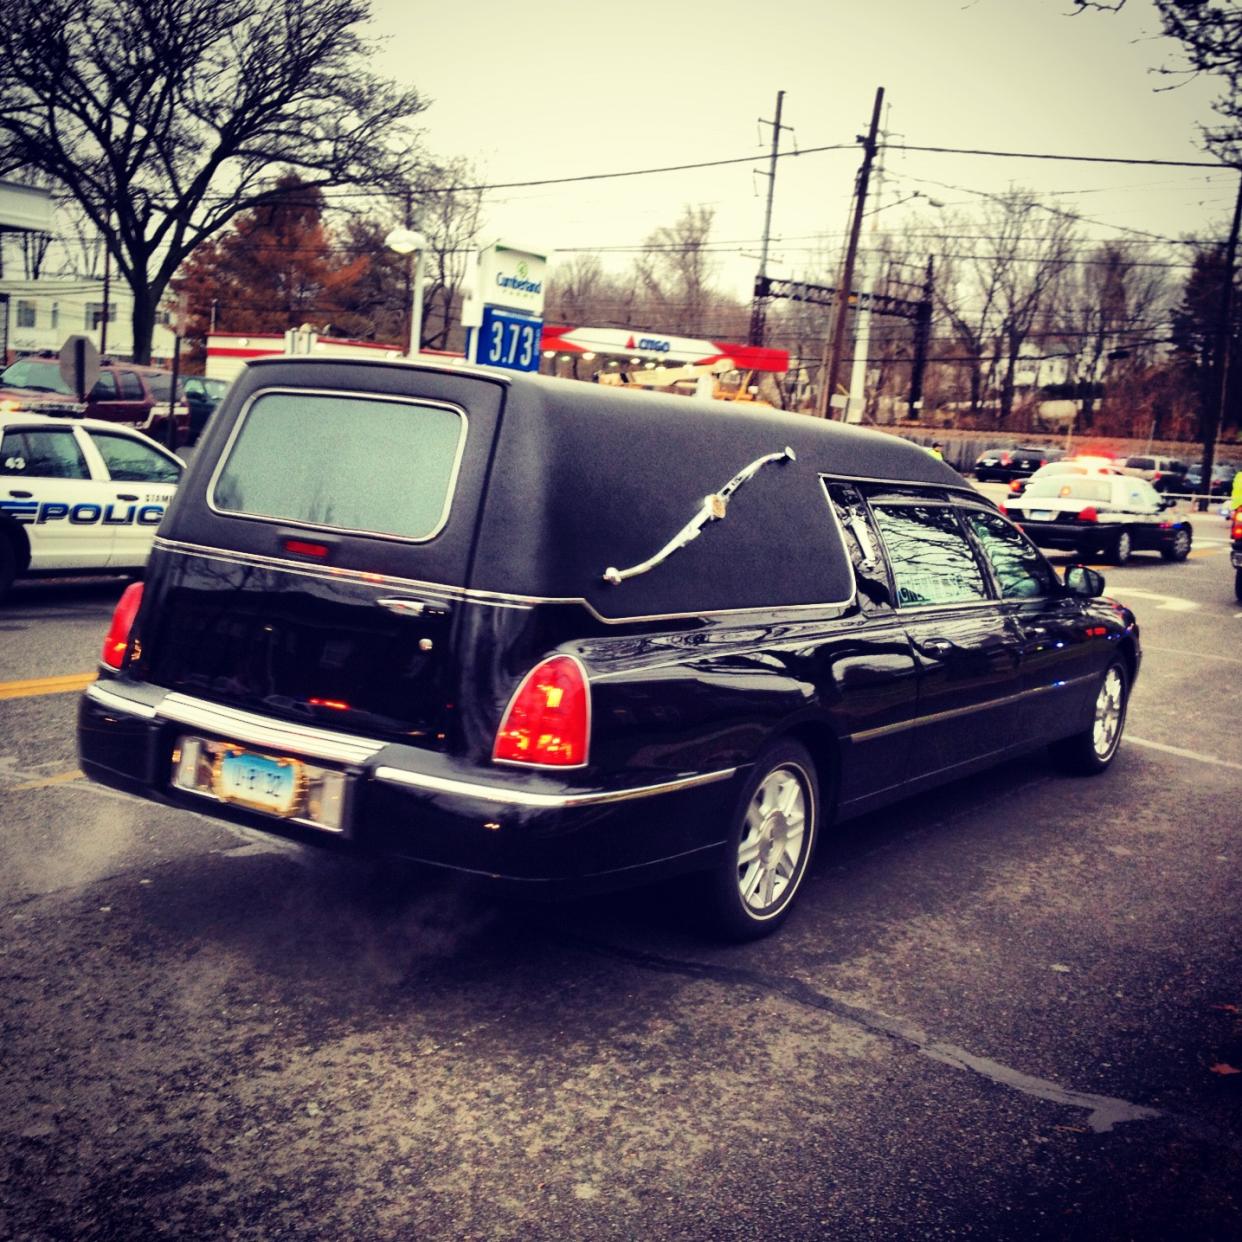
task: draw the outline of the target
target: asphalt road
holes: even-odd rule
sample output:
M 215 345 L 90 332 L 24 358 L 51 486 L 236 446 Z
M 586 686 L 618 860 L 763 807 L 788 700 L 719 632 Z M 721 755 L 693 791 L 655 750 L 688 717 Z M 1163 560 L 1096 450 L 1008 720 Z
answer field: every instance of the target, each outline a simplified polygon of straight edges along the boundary
M 429 872 L 311 853 L 92 787 L 75 773 L 73 691 L 41 679 L 90 673 L 119 585 L 26 585 L 0 611 L 0 1236 L 26 1239 L 1111 1238 L 1232 1238 L 1242 1235 L 1242 841 L 1242 626 L 1220 517 L 1198 515 L 1193 558 L 1178 566 L 1147 555 L 1106 573 L 1110 592 L 1140 614 L 1146 655 L 1120 757 L 1103 778 L 1065 779 L 1037 755 L 846 827 L 822 853 L 795 916 L 775 939 L 736 949 L 703 940 L 676 886 L 573 905 L 525 907 Z

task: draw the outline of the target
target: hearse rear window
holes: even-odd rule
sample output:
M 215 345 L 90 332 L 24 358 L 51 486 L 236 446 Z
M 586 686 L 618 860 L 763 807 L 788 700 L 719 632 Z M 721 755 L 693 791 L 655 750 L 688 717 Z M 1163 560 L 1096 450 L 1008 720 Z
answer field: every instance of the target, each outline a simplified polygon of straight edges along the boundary
M 410 400 L 388 400 L 350 394 L 270 392 L 260 394 L 242 417 L 238 431 L 214 485 L 211 504 L 220 512 L 425 541 L 439 532 L 448 517 L 466 426 L 464 415 L 454 408 Z

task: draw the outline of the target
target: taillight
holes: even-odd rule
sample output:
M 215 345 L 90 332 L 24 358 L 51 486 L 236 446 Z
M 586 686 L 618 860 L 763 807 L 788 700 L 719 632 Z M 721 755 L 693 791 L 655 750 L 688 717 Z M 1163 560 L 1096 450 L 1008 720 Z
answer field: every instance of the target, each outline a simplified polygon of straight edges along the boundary
M 129 643 L 130 633 L 142 599 L 143 583 L 133 583 L 126 588 L 117 604 L 102 648 L 101 659 L 106 666 L 118 670 L 122 667 Z
M 1231 528 L 1231 540 L 1242 540 L 1242 508 L 1235 511 Z
M 999 513 L 1005 516 L 1009 516 L 1009 512 L 1007 508 L 1003 503 L 999 503 L 998 506 Z
M 1014 493 L 1019 493 L 1024 489 L 1024 485 L 1023 481 L 1015 477 L 1009 484 L 1009 490 Z
M 562 767 L 580 766 L 587 762 L 590 722 L 590 693 L 583 666 L 570 656 L 554 656 L 542 662 L 524 678 L 510 702 L 499 727 L 493 750 L 493 760 Z
M 1002 452 L 1000 455 L 1000 463 L 1003 465 L 1010 465 L 1012 458 L 1010 452 Z
M 1080 521 L 1085 522 L 1094 523 L 1098 522 L 1098 512 L 1093 506 L 1087 506 L 1080 511 L 1078 517 Z

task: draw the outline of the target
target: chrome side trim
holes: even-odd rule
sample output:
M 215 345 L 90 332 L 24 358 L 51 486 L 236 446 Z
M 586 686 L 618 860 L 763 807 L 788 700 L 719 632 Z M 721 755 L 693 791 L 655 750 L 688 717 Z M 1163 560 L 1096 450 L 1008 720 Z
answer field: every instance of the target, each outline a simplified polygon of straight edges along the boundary
M 192 726 L 230 739 L 343 763 L 360 764 L 371 758 L 386 746 L 386 742 L 276 719 L 205 701 L 173 691 L 165 696 L 155 714 L 164 719 Z
M 559 809 L 616 803 L 673 793 L 728 779 L 739 769 L 733 768 L 693 776 L 659 784 L 623 790 L 572 794 L 543 794 L 449 778 L 445 778 L 384 766 L 376 769 L 374 775 L 377 780 L 439 793 L 453 794 L 506 805 L 545 809 Z
M 611 617 L 601 614 L 585 597 L 544 597 L 495 592 L 382 575 L 370 572 L 325 566 L 310 566 L 264 555 L 222 549 L 156 536 L 154 546 L 163 551 L 242 565 L 270 566 L 293 574 L 330 581 L 349 581 L 374 586 L 424 591 L 447 599 L 468 601 L 494 607 L 527 609 L 540 605 L 564 605 L 582 607 L 601 624 L 626 625 L 673 620 L 779 614 L 821 613 L 826 609 L 840 608 L 851 602 L 852 596 L 836 601 L 823 601 L 805 604 L 759 605 L 742 608 L 633 616 Z
M 1007 706 L 1054 691 L 1068 688 L 1098 679 L 1099 673 L 1091 673 L 1049 685 L 1036 687 L 989 701 L 916 717 L 909 720 L 848 735 L 851 742 L 864 742 L 895 734 L 910 729 L 943 722 L 983 710 Z
M 154 719 L 158 713 L 156 708 L 116 694 L 105 689 L 97 682 L 89 685 L 85 691 L 85 697 L 104 709 L 145 719 Z

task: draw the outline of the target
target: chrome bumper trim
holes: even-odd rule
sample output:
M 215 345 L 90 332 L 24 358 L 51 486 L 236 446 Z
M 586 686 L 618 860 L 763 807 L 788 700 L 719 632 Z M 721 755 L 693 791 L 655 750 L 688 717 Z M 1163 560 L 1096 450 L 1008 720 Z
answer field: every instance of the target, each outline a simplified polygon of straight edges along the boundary
M 96 682 L 89 685 L 85 691 L 85 697 L 104 709 L 145 719 L 154 719 L 157 714 L 156 708 L 110 692 Z
M 165 719 L 192 726 L 226 738 L 272 748 L 280 752 L 288 752 L 345 763 L 358 764 L 370 759 L 388 744 L 383 741 L 365 738 L 263 716 L 173 692 L 166 695 L 153 714 Z
M 622 790 L 563 794 L 544 794 L 455 779 L 438 777 L 385 766 L 376 769 L 374 775 L 377 780 L 434 792 L 451 794 L 507 805 L 546 809 L 559 809 L 615 803 L 672 793 L 728 779 L 738 771 L 737 767 L 688 777 L 668 782 Z

